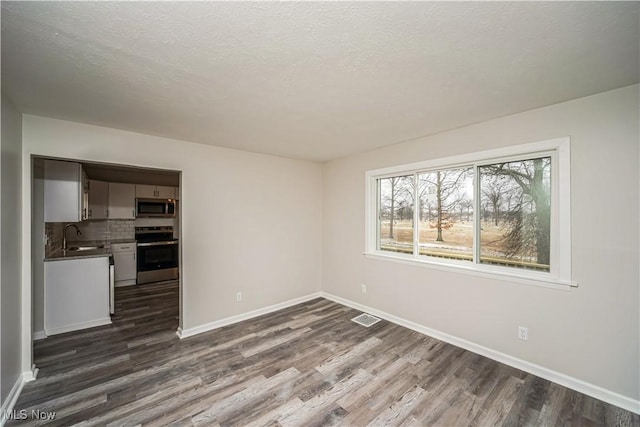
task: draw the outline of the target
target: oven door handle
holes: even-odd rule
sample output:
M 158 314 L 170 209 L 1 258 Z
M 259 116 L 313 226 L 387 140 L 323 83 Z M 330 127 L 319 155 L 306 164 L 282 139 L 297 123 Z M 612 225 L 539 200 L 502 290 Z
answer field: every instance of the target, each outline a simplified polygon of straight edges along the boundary
M 171 245 L 177 245 L 180 243 L 177 241 L 161 241 L 159 242 L 155 242 L 137 243 L 138 248 L 139 247 L 148 247 L 152 246 Z

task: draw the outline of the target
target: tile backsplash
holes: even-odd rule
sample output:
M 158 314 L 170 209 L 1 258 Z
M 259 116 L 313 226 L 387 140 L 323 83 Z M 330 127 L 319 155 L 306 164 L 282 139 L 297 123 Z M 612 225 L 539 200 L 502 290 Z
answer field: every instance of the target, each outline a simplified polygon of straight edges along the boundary
M 102 221 L 87 221 L 74 224 L 78 227 L 82 234 L 78 236 L 74 229 L 67 230 L 67 238 L 69 242 L 102 241 L 125 239 L 134 239 L 135 235 L 135 231 L 134 220 L 106 220 Z M 63 230 L 66 223 L 45 223 L 45 228 L 46 246 L 50 249 L 61 248 L 63 239 Z
M 107 220 L 107 230 L 109 237 L 107 238 L 113 240 L 120 239 L 133 239 L 135 236 L 135 220 Z

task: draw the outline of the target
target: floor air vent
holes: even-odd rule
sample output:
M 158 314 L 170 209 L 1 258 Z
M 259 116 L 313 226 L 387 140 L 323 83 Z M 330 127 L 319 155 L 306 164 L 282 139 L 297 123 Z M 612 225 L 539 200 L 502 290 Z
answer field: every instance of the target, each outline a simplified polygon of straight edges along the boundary
M 369 327 L 376 323 L 380 321 L 381 319 L 366 313 L 364 313 L 352 319 L 351 320 L 363 326 L 368 327 Z

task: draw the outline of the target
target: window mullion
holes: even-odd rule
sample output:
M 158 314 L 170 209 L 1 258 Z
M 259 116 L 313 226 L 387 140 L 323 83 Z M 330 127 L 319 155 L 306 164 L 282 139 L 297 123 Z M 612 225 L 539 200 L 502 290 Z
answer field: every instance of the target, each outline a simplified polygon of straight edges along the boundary
M 473 207 L 474 205 L 473 226 L 474 229 L 472 246 L 473 248 L 473 264 L 480 264 L 480 237 L 481 217 L 480 213 L 481 203 L 481 196 L 480 185 L 479 168 L 478 164 L 474 164 L 473 169 L 473 194 L 474 200 Z
M 551 172 L 550 179 L 551 181 L 550 188 L 551 193 L 550 196 L 550 267 L 549 272 L 556 277 L 560 275 L 558 270 L 560 266 L 558 264 L 558 235 L 559 213 L 559 209 L 561 205 L 559 198 L 559 181 L 560 173 L 558 167 L 559 162 L 557 152 L 554 152 L 550 155 L 551 159 Z
M 381 184 L 379 179 L 376 179 L 375 182 L 376 183 L 375 188 L 376 212 L 375 210 L 375 228 L 376 226 L 375 235 L 375 246 L 376 250 L 381 250 L 381 189 Z
M 420 208 L 419 191 L 419 187 L 418 174 L 414 172 L 414 191 L 413 222 L 413 254 L 416 259 L 419 255 L 419 219 Z

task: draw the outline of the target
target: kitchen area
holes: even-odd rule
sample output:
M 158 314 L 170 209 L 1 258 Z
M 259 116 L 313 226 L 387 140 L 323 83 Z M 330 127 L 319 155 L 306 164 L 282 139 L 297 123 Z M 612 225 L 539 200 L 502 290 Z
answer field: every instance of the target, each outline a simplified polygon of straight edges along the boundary
M 159 282 L 179 280 L 179 224 L 180 172 L 52 159 L 33 158 L 33 199 L 32 248 L 33 296 L 32 319 L 34 339 L 109 324 L 116 311 L 115 288 L 131 286 L 137 287 Z

